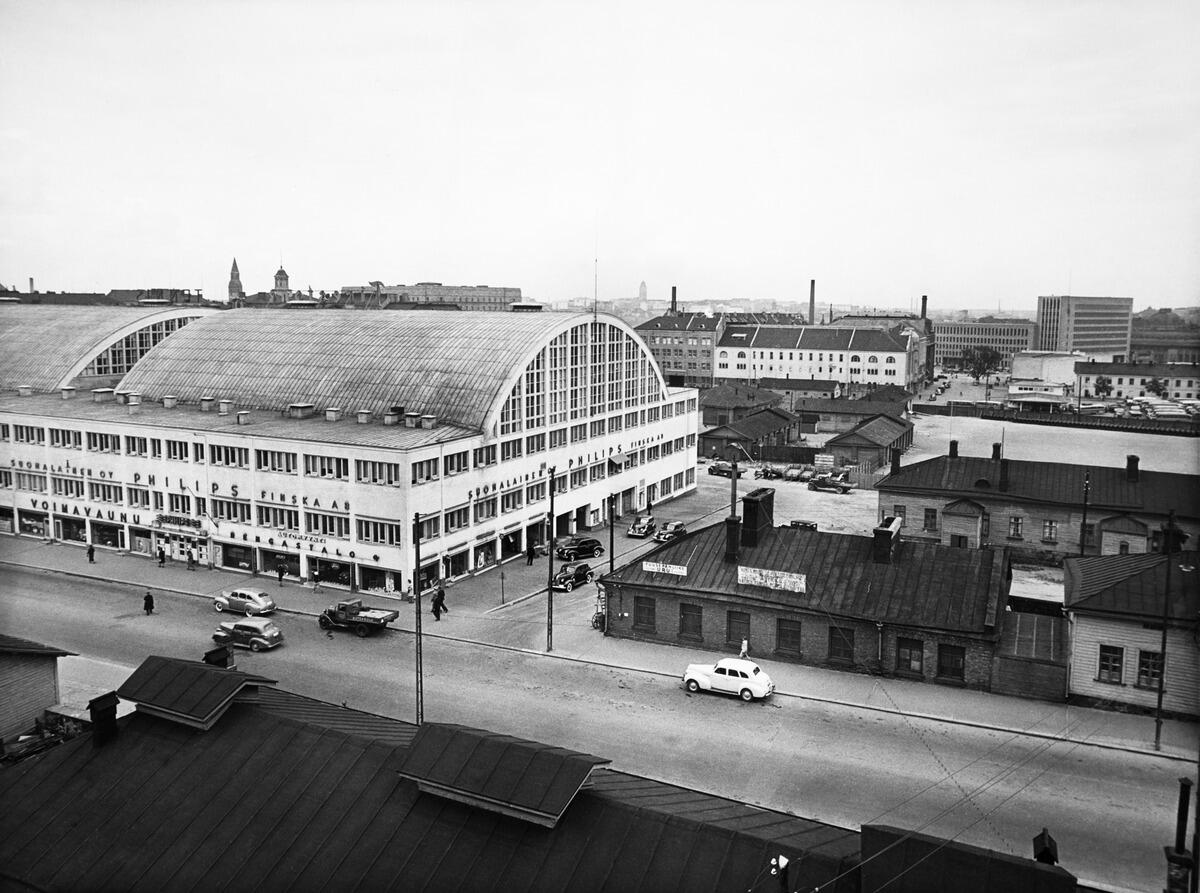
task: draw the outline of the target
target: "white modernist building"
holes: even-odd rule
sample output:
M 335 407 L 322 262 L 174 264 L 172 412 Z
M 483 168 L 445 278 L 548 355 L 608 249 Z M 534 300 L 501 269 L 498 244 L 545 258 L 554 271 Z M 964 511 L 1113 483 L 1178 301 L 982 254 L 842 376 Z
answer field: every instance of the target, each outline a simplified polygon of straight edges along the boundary
M 630 327 L 614 317 L 588 314 L 229 310 L 192 319 L 136 361 L 115 387 L 74 388 L 59 377 L 52 392 L 4 380 L 0 406 L 0 530 L 155 555 L 160 548 L 173 556 L 236 569 L 327 581 L 353 588 L 397 590 L 411 586 L 415 567 L 414 534 L 419 528 L 422 584 L 480 571 L 546 541 L 551 485 L 554 489 L 554 537 L 581 532 L 605 522 L 610 496 L 617 514 L 635 511 L 694 488 L 698 415 L 695 389 L 668 388 L 644 343 Z M 54 344 L 55 330 L 76 327 L 69 312 L 28 323 L 19 307 L 0 310 L 0 334 L 41 327 L 44 344 Z M 87 344 L 72 348 L 86 355 L 108 349 L 108 332 L 101 324 Z

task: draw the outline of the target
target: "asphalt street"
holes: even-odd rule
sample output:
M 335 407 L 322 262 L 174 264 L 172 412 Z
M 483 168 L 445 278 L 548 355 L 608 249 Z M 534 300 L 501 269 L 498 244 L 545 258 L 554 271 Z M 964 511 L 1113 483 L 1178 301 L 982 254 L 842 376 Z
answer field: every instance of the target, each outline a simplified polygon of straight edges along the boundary
M 612 758 L 613 767 L 851 827 L 873 821 L 890 822 L 1026 857 L 1031 837 L 1047 825 L 1058 839 L 1065 868 L 1128 890 L 1148 888 L 1161 874 L 1161 846 L 1171 839 L 1179 764 L 1144 755 L 1088 748 L 1069 741 L 1032 739 L 997 730 L 959 726 L 782 696 L 751 706 L 718 696 L 685 694 L 676 678 L 432 636 L 425 644 L 425 719 L 472 724 Z M 155 616 L 142 613 L 140 593 L 124 586 L 9 568 L 5 585 L 3 628 L 16 635 L 55 644 L 117 665 L 136 666 L 148 653 L 199 658 L 219 620 L 208 600 L 161 592 Z M 292 691 L 408 720 L 414 713 L 412 637 L 398 630 L 362 641 L 346 633 L 320 631 L 312 616 L 279 613 L 288 643 L 269 653 L 238 652 L 239 668 L 275 679 Z

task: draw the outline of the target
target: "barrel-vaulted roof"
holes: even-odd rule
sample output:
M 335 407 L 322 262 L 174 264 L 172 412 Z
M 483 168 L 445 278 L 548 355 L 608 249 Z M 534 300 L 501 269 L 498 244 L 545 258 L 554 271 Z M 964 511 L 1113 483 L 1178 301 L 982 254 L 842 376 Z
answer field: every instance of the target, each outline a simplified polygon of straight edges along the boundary
M 27 384 L 37 391 L 51 391 L 68 384 L 96 357 L 128 335 L 162 320 L 202 316 L 220 311 L 193 307 L 145 307 L 6 305 L 0 308 L 0 339 L 5 347 L 0 353 L 0 389 L 11 389 Z
M 188 403 L 205 396 L 233 399 L 239 406 L 278 411 L 293 403 L 313 403 L 317 408 L 338 407 L 347 412 L 369 409 L 379 414 L 396 405 L 478 430 L 483 428 L 493 405 L 507 396 L 517 377 L 540 349 L 560 333 L 593 320 L 592 314 L 483 312 L 451 313 L 432 311 L 304 311 L 235 309 L 191 324 L 146 355 L 122 381 L 120 387 L 154 401 L 169 393 Z M 614 317 L 601 317 L 599 321 L 620 328 L 636 339 L 632 329 Z

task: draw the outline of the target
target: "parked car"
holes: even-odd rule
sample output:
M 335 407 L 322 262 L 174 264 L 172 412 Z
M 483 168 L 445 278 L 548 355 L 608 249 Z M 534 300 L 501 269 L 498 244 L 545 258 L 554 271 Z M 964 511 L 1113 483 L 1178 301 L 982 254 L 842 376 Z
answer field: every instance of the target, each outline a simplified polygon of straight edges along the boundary
M 755 469 L 754 476 L 757 479 L 767 479 L 769 480 L 782 478 L 784 474 L 785 469 L 776 465 L 765 464 Z
M 653 517 L 649 515 L 638 515 L 633 521 L 628 528 L 627 535 L 631 537 L 639 537 L 643 538 L 652 535 L 655 531 L 657 526 Z
M 220 612 L 229 611 L 237 613 L 243 613 L 247 616 L 266 614 L 274 611 L 276 606 L 272 598 L 263 590 L 251 588 L 239 588 L 223 591 L 214 598 L 213 604 L 215 611 Z
M 768 697 L 774 692 L 775 686 L 766 673 L 753 661 L 740 658 L 724 658 L 713 664 L 693 664 L 688 666 L 683 677 L 683 683 L 689 692 L 708 691 L 736 695 L 745 701 Z
M 791 520 L 787 526 L 794 529 L 799 529 L 815 531 L 818 529 L 817 522 L 809 520 Z
M 667 542 L 687 533 L 685 523 L 678 521 L 669 521 L 662 525 L 653 538 L 659 542 Z
M 840 494 L 847 494 L 853 489 L 854 485 L 850 482 L 835 480 L 830 477 L 818 477 L 808 482 L 808 489 L 815 491 L 823 491 L 836 492 Z
M 734 476 L 734 466 L 729 461 L 718 460 L 708 466 L 708 474 L 729 477 Z M 739 468 L 737 470 L 737 477 L 740 478 L 743 470 Z
M 556 551 L 557 557 L 566 561 L 573 561 L 584 556 L 599 557 L 604 553 L 604 549 L 599 540 L 589 537 L 574 536 L 567 539 L 557 546 Z
M 222 622 L 212 637 L 217 644 L 248 648 L 255 652 L 270 649 L 283 643 L 284 637 L 281 629 L 270 619 L 255 617 L 239 620 Z
M 590 582 L 594 579 L 594 572 L 588 564 L 583 563 L 563 564 L 554 575 L 553 588 L 570 592 L 577 586 Z

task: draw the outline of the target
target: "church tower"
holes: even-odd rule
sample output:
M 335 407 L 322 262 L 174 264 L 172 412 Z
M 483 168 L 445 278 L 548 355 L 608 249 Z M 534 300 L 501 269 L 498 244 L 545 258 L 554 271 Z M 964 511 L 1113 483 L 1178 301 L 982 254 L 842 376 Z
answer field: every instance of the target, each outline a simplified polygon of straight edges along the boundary
M 286 300 L 291 298 L 291 291 L 289 285 L 289 277 L 287 273 L 281 266 L 274 275 L 274 287 L 272 290 L 272 295 L 281 299 Z
M 245 297 L 240 279 L 240 275 L 236 259 L 234 257 L 228 287 L 228 297 L 231 302 Z

